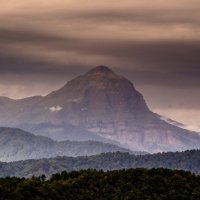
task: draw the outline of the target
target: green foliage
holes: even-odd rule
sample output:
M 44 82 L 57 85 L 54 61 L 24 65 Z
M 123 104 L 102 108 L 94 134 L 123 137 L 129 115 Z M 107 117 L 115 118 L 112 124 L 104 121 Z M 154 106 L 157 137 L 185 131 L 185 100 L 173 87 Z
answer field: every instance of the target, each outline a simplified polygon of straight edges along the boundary
M 188 172 L 174 170 L 159 169 L 153 169 L 149 170 L 145 169 L 133 169 L 125 170 L 105 171 L 99 171 L 90 169 L 86 170 L 68 172 L 64 171 L 61 173 L 52 175 L 50 179 L 44 180 L 47 178 L 43 175 L 40 177 L 33 177 L 29 179 L 19 178 L 0 178 L 0 200 L 4 199 L 9 200 L 15 199 L 16 200 L 56 200 L 54 199 L 65 200 L 73 199 L 80 200 L 141 200 L 200 200 L 200 176 L 197 176 Z

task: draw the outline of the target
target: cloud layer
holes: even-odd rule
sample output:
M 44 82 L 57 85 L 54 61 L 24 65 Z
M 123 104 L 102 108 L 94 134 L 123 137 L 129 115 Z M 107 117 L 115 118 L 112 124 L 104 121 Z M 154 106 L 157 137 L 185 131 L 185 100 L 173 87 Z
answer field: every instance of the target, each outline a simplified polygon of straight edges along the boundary
M 39 94 L 45 94 L 59 87 L 67 81 L 97 65 L 107 65 L 132 80 L 143 93 L 151 106 L 158 110 L 171 106 L 177 109 L 200 109 L 198 92 L 200 88 L 200 11 L 200 0 L 156 0 L 152 1 L 146 0 L 121 0 L 117 1 L 111 0 L 94 1 L 84 0 L 9 0 L 1 0 L 0 17 L 0 94 L 16 98 Z M 172 94 L 170 100 L 169 90 Z M 183 101 L 185 95 L 187 100 Z

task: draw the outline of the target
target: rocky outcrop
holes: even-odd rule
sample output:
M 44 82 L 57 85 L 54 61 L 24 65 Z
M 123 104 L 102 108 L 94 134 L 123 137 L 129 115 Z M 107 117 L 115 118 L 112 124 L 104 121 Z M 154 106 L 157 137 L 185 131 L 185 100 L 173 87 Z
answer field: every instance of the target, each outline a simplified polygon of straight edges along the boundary
M 9 126 L 15 126 L 23 128 L 36 134 L 40 134 L 60 140 L 72 138 L 78 140 L 80 135 L 85 135 L 85 140 L 91 139 L 92 136 L 99 138 L 109 139 L 111 143 L 115 141 L 133 150 L 148 151 L 148 152 L 173 151 L 191 149 L 200 147 L 200 137 L 198 133 L 189 131 L 168 123 L 163 120 L 156 114 L 150 111 L 142 95 L 138 92 L 130 81 L 123 77 L 115 73 L 107 67 L 103 66 L 98 66 L 83 75 L 76 78 L 70 81 L 60 89 L 51 93 L 44 97 L 34 97 L 27 99 L 15 101 L 10 101 L 6 104 L 0 104 L 0 122 Z M 72 135 L 69 130 L 72 125 L 76 131 Z M 78 136 L 73 138 L 74 134 Z

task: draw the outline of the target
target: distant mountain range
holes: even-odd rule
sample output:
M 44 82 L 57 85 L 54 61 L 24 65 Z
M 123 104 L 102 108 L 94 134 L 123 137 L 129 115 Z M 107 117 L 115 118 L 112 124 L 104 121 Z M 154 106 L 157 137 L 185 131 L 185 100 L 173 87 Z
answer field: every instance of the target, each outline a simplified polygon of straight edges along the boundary
M 39 176 L 43 174 L 49 176 L 52 174 L 63 171 L 70 171 L 84 169 L 94 169 L 113 170 L 117 169 L 140 168 L 162 168 L 177 169 L 181 170 L 190 171 L 197 174 L 200 174 L 200 150 L 192 150 L 192 151 L 168 153 L 162 153 L 150 155 L 132 155 L 128 153 L 114 152 L 116 153 L 105 153 L 98 155 L 86 157 L 61 157 L 46 159 L 34 160 L 30 160 L 8 163 L 0 163 L 0 177 L 13 176 L 24 177 Z
M 121 145 L 134 151 L 147 151 L 153 153 L 163 151 L 181 151 L 189 149 L 196 149 L 200 148 L 200 134 L 183 129 L 173 124 L 168 123 L 156 114 L 150 111 L 145 102 L 142 95 L 136 90 L 131 82 L 125 78 L 116 74 L 106 66 L 98 66 L 86 73 L 70 81 L 60 89 L 49 94 L 43 97 L 39 96 L 18 100 L 14 100 L 3 97 L 0 98 L 0 126 L 17 127 L 33 133 L 37 135 L 41 135 L 49 137 L 55 140 L 75 140 L 80 141 L 93 140 L 103 142 L 107 142 Z
M 36 136 L 27 132 L 15 128 L 0 128 L 0 161 L 7 162 L 23 160 L 29 159 L 50 158 L 58 156 L 79 156 L 94 155 L 105 152 L 118 152 L 116 151 L 124 152 L 128 152 L 138 154 L 141 152 L 133 152 L 127 149 L 116 146 L 111 144 L 94 141 L 84 141 L 80 142 L 76 141 L 63 141 L 59 142 L 42 136 Z

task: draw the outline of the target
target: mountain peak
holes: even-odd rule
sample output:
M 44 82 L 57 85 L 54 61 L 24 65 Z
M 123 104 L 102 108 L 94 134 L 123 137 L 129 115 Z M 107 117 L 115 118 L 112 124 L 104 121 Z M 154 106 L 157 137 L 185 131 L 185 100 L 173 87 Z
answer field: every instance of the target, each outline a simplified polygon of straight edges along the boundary
M 87 74 L 106 74 L 104 73 L 108 74 L 106 73 L 112 73 L 113 74 L 114 73 L 110 68 L 106 66 L 101 65 L 96 67 L 95 67 L 88 72 Z

